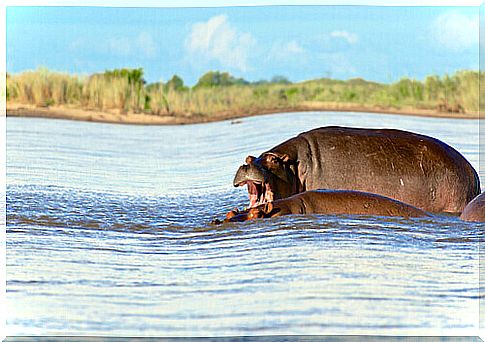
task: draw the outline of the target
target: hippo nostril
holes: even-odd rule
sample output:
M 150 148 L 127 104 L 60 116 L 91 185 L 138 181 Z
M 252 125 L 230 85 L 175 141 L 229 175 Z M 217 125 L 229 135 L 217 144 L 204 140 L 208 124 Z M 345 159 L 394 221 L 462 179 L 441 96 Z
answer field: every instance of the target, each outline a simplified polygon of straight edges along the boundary
M 243 184 L 240 183 L 243 183 L 246 178 L 248 171 L 249 166 L 247 165 L 241 165 L 238 170 L 233 181 L 234 188 L 239 186 Z

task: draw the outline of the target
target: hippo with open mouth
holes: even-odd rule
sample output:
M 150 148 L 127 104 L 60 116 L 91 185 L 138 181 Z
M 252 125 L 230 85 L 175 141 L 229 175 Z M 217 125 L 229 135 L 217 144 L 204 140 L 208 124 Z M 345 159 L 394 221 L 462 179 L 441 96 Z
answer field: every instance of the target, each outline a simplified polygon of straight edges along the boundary
M 437 139 L 422 135 L 395 129 L 371 129 L 351 128 L 331 126 L 319 128 L 300 134 L 263 153 L 258 157 L 248 156 L 244 164 L 238 169 L 233 182 L 235 187 L 247 185 L 249 196 L 249 208 L 253 207 L 309 190 L 324 189 L 336 189 L 355 190 L 383 195 L 412 205 L 430 212 L 441 212 L 460 213 L 471 200 L 480 193 L 480 185 L 477 173 L 466 159 L 453 148 Z
M 228 212 L 224 221 L 215 220 L 213 223 L 218 224 L 225 222 L 241 222 L 261 218 L 268 218 L 293 214 L 316 214 L 337 215 L 341 214 L 352 215 L 366 215 L 389 216 L 414 217 L 425 217 L 430 215 L 422 210 L 412 206 L 384 196 L 352 190 L 314 190 L 300 193 L 289 197 L 258 205 L 242 211 L 236 209 Z
M 246 158 L 246 164 L 241 166 L 238 171 L 234 180 L 234 186 L 240 186 L 247 185 L 249 196 L 249 207 L 254 207 L 258 205 L 273 201 L 275 199 L 284 198 L 296 193 L 298 193 L 298 181 L 295 176 L 296 170 L 295 165 L 290 164 L 287 156 L 270 152 L 266 152 L 259 159 L 252 156 Z

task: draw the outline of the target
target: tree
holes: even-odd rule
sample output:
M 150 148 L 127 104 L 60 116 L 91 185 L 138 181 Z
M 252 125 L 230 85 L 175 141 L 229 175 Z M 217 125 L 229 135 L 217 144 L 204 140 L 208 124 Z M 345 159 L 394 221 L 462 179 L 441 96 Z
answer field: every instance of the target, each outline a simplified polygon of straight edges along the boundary
M 105 77 L 110 78 L 126 78 L 130 84 L 144 84 L 146 83 L 143 77 L 144 72 L 142 68 L 130 69 L 124 68 L 122 69 L 106 70 L 104 74 Z
M 284 76 L 278 75 L 274 75 L 270 82 L 272 83 L 285 84 L 291 84 L 291 82 Z
M 184 86 L 184 82 L 182 78 L 181 78 L 177 75 L 173 75 L 173 76 L 165 85 L 167 89 L 171 89 L 177 91 L 184 90 L 187 88 Z
M 241 78 L 236 78 L 226 72 L 213 71 L 209 71 L 201 77 L 195 87 L 210 87 L 223 86 L 240 85 L 244 85 L 250 83 L 245 80 Z

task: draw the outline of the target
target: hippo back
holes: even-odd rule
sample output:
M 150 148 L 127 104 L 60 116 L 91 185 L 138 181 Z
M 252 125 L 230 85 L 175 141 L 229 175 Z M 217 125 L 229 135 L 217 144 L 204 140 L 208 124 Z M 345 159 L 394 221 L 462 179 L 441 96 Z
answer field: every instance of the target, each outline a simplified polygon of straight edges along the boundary
M 394 129 L 365 129 L 338 127 L 323 127 L 303 133 L 294 138 L 290 139 L 268 151 L 287 155 L 296 163 L 299 192 L 316 189 L 337 189 L 356 190 L 384 195 L 432 212 L 461 212 L 467 203 L 473 199 L 480 191 L 478 175 L 468 161 L 458 152 L 447 144 L 431 137 Z
M 463 221 L 480 222 L 485 222 L 485 193 L 482 193 L 471 201 L 465 208 L 460 217 Z

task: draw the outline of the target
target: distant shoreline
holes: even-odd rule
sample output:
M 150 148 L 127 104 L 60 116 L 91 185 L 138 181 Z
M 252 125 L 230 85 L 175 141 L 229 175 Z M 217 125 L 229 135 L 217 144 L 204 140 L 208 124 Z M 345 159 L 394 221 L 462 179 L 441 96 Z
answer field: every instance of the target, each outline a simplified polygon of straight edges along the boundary
M 317 102 L 308 102 L 298 106 L 286 108 L 274 108 L 260 109 L 253 111 L 224 112 L 208 115 L 193 115 L 187 114 L 165 115 L 158 115 L 142 113 L 121 113 L 113 111 L 102 111 L 58 106 L 42 107 L 13 103 L 7 103 L 6 113 L 7 117 L 29 117 L 74 120 L 88 122 L 109 123 L 143 125 L 176 125 L 205 123 L 228 120 L 235 120 L 247 117 L 268 114 L 295 112 L 307 112 L 311 111 L 320 112 L 361 112 L 370 113 L 404 115 L 437 118 L 472 119 L 480 119 L 478 112 L 457 113 L 441 112 L 428 109 L 404 108 L 398 109 L 394 108 L 376 107 L 350 104 Z

